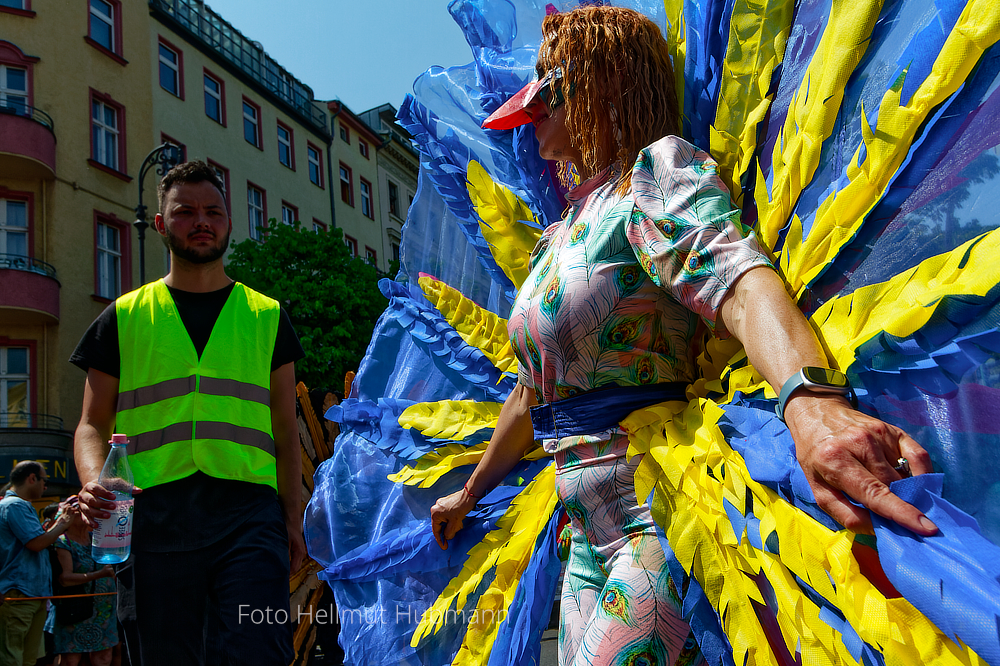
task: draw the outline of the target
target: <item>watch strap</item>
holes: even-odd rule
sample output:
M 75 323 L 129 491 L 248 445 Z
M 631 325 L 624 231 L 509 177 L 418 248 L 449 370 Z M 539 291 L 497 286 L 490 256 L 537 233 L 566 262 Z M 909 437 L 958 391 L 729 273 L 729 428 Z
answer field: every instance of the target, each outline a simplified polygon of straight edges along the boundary
M 809 367 L 801 369 L 790 377 L 783 385 L 779 393 L 776 411 L 778 418 L 784 421 L 784 413 L 786 404 L 795 392 L 802 389 L 815 393 L 841 395 L 848 398 L 855 409 L 858 405 L 856 393 L 844 374 L 839 371 L 823 368 L 815 368 Z M 819 371 L 825 373 L 831 373 L 844 384 L 840 386 L 829 383 L 816 381 L 806 376 L 806 369 Z

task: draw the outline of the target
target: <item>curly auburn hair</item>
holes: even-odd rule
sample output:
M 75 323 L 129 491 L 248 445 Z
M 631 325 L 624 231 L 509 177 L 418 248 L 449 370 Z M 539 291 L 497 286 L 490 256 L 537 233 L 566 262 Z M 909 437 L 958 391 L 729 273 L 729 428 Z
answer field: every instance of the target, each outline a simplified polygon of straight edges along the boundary
M 680 132 L 679 114 L 675 83 L 667 42 L 656 25 L 641 13 L 625 8 L 605 6 L 590 6 L 547 16 L 542 23 L 543 40 L 535 66 L 540 78 L 553 67 L 560 67 L 563 75 L 561 87 L 566 100 L 566 124 L 573 146 L 581 152 L 585 170 L 595 174 L 614 163 L 622 166 L 617 190 L 624 194 L 630 186 L 631 167 L 641 150 L 661 137 Z

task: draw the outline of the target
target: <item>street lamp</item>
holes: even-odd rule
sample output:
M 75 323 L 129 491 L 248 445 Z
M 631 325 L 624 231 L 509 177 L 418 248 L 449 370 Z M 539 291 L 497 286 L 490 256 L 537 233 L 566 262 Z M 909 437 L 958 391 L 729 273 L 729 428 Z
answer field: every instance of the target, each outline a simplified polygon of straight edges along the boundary
M 145 261 L 144 248 L 145 232 L 149 225 L 146 220 L 146 207 L 143 203 L 143 185 L 145 176 L 151 168 L 156 167 L 156 173 L 161 177 L 180 162 L 181 155 L 179 147 L 168 142 L 165 142 L 151 151 L 144 160 L 140 168 L 138 182 L 139 193 L 138 204 L 135 209 L 136 219 L 133 224 L 137 231 L 139 244 L 140 282 L 140 286 L 145 284 Z

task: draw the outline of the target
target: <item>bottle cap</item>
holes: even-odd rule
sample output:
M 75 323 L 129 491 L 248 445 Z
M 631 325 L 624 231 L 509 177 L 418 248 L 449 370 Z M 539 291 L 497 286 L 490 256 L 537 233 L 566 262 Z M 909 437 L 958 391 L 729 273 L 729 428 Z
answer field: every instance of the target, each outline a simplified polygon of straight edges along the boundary
M 110 443 L 112 445 L 126 445 L 128 442 L 127 435 L 123 434 L 113 434 Z

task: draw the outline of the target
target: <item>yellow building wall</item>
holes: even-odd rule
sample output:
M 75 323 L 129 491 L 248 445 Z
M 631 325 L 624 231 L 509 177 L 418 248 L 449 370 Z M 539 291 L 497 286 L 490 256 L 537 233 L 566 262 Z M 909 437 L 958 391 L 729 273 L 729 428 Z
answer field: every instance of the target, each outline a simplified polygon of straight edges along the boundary
M 31 410 L 60 417 L 71 431 L 79 420 L 84 374 L 66 361 L 85 330 L 108 302 L 95 296 L 95 210 L 131 223 L 137 199 L 137 169 L 151 146 L 148 11 L 142 2 L 122 2 L 121 63 L 88 43 L 89 3 L 58 0 L 35 0 L 32 4 L 33 18 L 0 13 L 0 37 L 17 45 L 25 54 L 40 58 L 33 66 L 34 105 L 52 116 L 56 141 L 56 179 L 35 181 L 28 186 L 0 178 L 0 186 L 35 192 L 33 256 L 54 265 L 60 285 L 60 323 L 41 327 L 24 327 L 10 321 L 0 322 L 0 336 L 32 338 L 37 344 L 36 402 Z M 91 155 L 90 90 L 108 95 L 124 107 L 125 179 L 106 173 L 88 164 Z M 130 227 L 131 275 L 122 282 L 138 285 L 138 244 Z M 147 272 L 162 270 L 162 256 L 156 252 L 147 252 Z
M 379 152 L 379 183 L 382 213 L 381 222 L 382 241 L 389 260 L 393 257 L 391 245 L 400 243 L 402 228 L 407 216 L 410 200 L 415 197 L 417 182 L 416 177 L 401 165 L 396 157 L 390 155 L 390 151 L 401 156 L 402 152 L 394 143 Z M 389 188 L 390 181 L 398 187 L 399 204 L 398 216 L 390 213 Z M 416 158 L 404 157 L 412 166 L 419 166 Z
M 362 135 L 357 126 L 342 115 L 336 116 L 330 113 L 333 126 L 332 152 L 333 177 L 331 182 L 335 189 L 336 225 L 347 235 L 358 240 L 358 256 L 365 258 L 366 246 L 377 252 L 377 268 L 387 272 L 389 258 L 384 254 L 381 227 L 381 211 L 377 156 L 378 143 L 372 137 Z M 353 171 L 354 207 L 344 202 L 342 196 L 339 169 L 341 162 Z M 362 211 L 360 178 L 370 182 L 372 189 L 373 219 L 366 217 Z M 359 140 L 364 140 L 368 145 L 368 159 L 362 155 L 359 148 Z M 344 141 L 341 135 L 341 127 L 348 129 L 349 141 Z
M 229 196 L 233 226 L 232 243 L 238 243 L 250 237 L 247 188 L 250 182 L 266 194 L 266 217 L 280 221 L 282 201 L 297 208 L 304 229 L 312 229 L 314 218 L 329 226 L 331 222 L 326 140 L 241 79 L 217 60 L 208 56 L 185 38 L 151 16 L 147 47 L 153 55 L 149 62 L 153 105 L 152 140 L 159 144 L 163 134 L 185 145 L 188 159 L 210 160 L 229 170 Z M 166 90 L 159 83 L 159 44 L 162 37 L 183 55 L 183 100 Z M 205 114 L 204 77 L 206 68 L 210 74 L 224 82 L 225 108 L 225 127 Z M 260 107 L 262 148 L 255 147 L 243 138 L 243 96 Z M 277 124 L 279 120 L 292 130 L 294 150 L 294 171 L 279 162 Z M 307 141 L 321 150 L 324 187 L 318 187 L 309 180 Z

